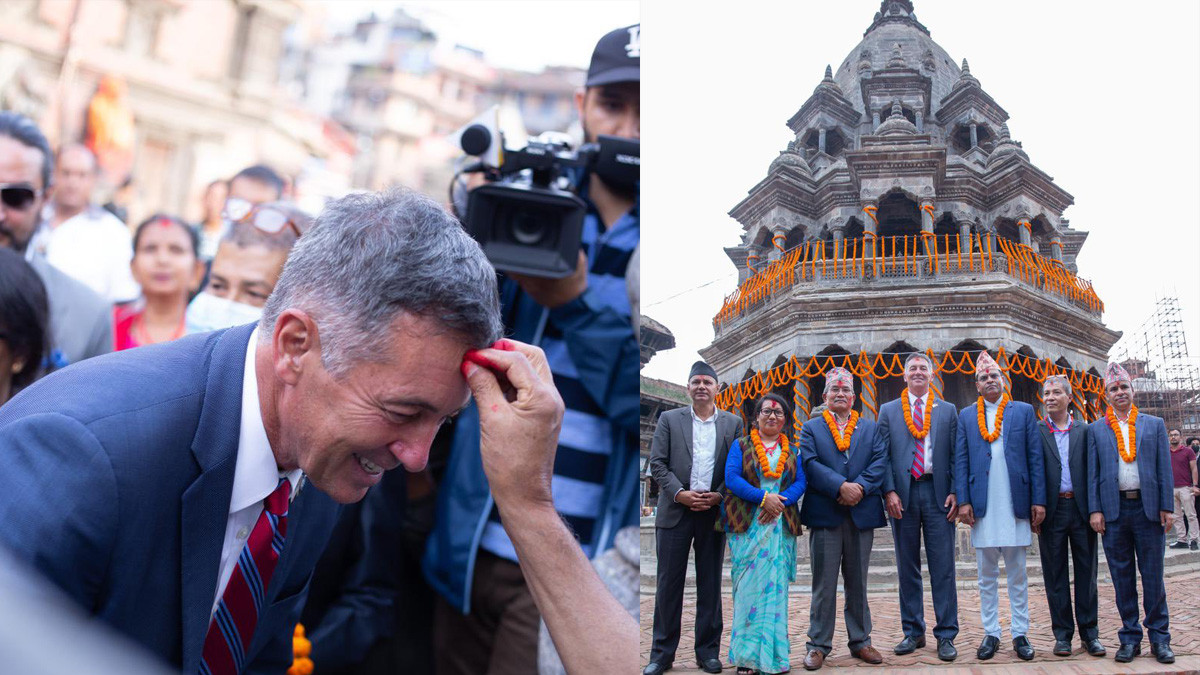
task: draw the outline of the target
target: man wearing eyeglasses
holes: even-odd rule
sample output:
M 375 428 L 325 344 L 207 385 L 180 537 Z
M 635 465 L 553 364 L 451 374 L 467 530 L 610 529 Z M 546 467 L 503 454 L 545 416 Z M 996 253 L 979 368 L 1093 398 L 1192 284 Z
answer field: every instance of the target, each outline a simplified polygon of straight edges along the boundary
M 44 256 L 35 253 L 28 245 L 41 220 L 41 211 L 51 187 L 53 160 L 48 141 L 33 121 L 17 113 L 0 111 L 0 244 L 22 253 L 38 273 L 46 287 L 50 305 L 52 348 L 48 365 L 56 368 L 113 350 L 112 307 L 87 286 L 51 265 Z

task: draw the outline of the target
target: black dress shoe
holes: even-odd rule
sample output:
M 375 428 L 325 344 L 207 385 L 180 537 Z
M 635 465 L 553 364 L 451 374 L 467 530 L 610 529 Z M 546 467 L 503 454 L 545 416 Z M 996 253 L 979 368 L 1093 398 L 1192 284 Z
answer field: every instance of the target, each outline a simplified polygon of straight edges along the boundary
M 715 657 L 709 657 L 711 658 L 703 659 L 697 658 L 697 661 L 701 668 L 707 673 L 721 673 L 723 668 L 720 660 Z
M 1175 656 L 1170 647 L 1169 643 L 1165 642 L 1159 643 L 1151 643 L 1151 650 L 1159 663 L 1168 664 L 1175 662 Z
M 672 664 L 665 664 L 657 662 L 651 662 L 643 669 L 643 675 L 659 675 L 672 668 Z
M 992 658 L 997 652 L 999 645 L 999 638 L 994 636 L 985 636 L 980 646 L 977 651 L 977 658 L 980 660 L 987 660 Z
M 1188 543 L 1184 542 L 1178 541 L 1168 546 L 1169 549 L 1188 549 Z
M 947 638 L 939 638 L 938 641 L 937 654 L 939 659 L 945 661 L 951 661 L 955 660 L 958 654 L 956 649 L 953 644 L 951 639 Z
M 1057 656 L 1070 656 L 1072 652 L 1071 644 L 1069 640 L 1056 640 L 1052 653 Z
M 1140 644 L 1121 644 L 1115 656 L 1115 661 L 1125 663 L 1132 661 L 1133 658 L 1141 654 Z
M 1033 659 L 1035 655 L 1035 651 L 1034 650 L 1025 636 L 1021 636 L 1013 639 L 1013 647 L 1017 655 L 1020 659 L 1028 661 Z
M 1085 641 L 1084 645 L 1088 653 L 1093 656 L 1102 657 L 1106 655 L 1106 649 L 1097 637 L 1090 640 Z
M 920 648 L 926 647 L 926 641 L 924 636 L 913 638 L 907 635 L 902 641 L 895 646 L 894 651 L 895 655 L 904 655 L 909 654 Z

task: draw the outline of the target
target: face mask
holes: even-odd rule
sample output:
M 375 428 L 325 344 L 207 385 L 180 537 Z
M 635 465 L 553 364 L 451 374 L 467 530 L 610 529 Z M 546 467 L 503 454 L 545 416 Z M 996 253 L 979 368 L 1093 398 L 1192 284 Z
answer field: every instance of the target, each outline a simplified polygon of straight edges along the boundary
M 191 334 L 222 329 L 259 321 L 262 315 L 263 309 L 215 296 L 203 291 L 195 297 L 186 310 L 185 319 L 187 334 Z

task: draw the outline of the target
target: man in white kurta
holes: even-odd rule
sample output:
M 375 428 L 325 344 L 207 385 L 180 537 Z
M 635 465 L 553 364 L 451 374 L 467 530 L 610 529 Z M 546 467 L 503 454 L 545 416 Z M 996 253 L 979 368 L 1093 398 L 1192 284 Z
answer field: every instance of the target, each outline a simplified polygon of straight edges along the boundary
M 982 621 L 985 637 L 977 653 L 981 661 L 991 658 L 998 648 L 1001 634 L 998 612 L 998 587 L 999 561 L 1003 558 L 1007 576 L 1011 618 L 1010 632 L 1018 658 L 1030 660 L 1035 654 L 1026 637 L 1029 625 L 1026 550 L 1032 540 L 1032 532 L 1044 516 L 1044 486 L 1044 468 L 1034 412 L 1029 404 L 1010 400 L 1003 388 L 1004 380 L 997 363 L 984 351 L 977 361 L 976 384 L 980 396 L 975 405 L 967 406 L 960 412 L 956 461 L 959 481 L 968 485 L 960 500 L 960 520 L 972 526 L 971 539 L 976 552 Z M 984 413 L 981 425 L 979 413 L 980 405 Z

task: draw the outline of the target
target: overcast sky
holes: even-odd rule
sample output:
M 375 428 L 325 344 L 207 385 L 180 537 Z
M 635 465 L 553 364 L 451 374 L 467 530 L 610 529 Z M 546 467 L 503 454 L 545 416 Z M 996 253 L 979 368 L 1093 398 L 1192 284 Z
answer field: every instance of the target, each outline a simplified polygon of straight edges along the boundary
M 1200 2 L 1153 0 L 1137 3 L 1012 0 L 1002 3 L 967 0 L 914 0 L 916 16 L 957 63 L 965 57 L 982 87 L 1010 114 L 1009 128 L 1034 163 L 1076 199 L 1064 214 L 1073 228 L 1090 233 L 1078 259 L 1080 275 L 1093 282 L 1106 307 L 1103 320 L 1112 329 L 1130 331 L 1145 321 L 1156 294 L 1176 293 L 1182 301 L 1192 357 L 1200 356 L 1200 132 Z M 829 64 L 837 67 L 861 39 L 880 5 L 879 0 L 760 2 L 745 0 L 724 5 L 689 5 L 684 18 L 675 2 L 646 2 L 642 8 L 644 45 L 643 110 L 647 129 L 643 191 L 642 311 L 673 330 L 678 348 L 657 354 L 642 374 L 682 383 L 699 349 L 712 342 L 711 319 L 736 284 L 736 271 L 721 248 L 739 244 L 743 228 L 727 214 L 766 173 L 768 166 L 793 136 L 784 123 L 809 97 Z
M 396 7 L 402 7 L 410 14 L 420 19 L 451 47 L 456 43 L 483 51 L 487 60 L 493 65 L 536 72 L 548 65 L 564 65 L 586 68 L 597 40 L 610 30 L 638 22 L 639 7 L 637 0 L 574 0 L 570 2 L 557 2 L 550 0 L 450 0 L 399 2 L 383 0 L 309 0 L 336 8 L 330 17 L 340 27 L 349 25 L 373 11 L 382 17 L 389 16 Z

